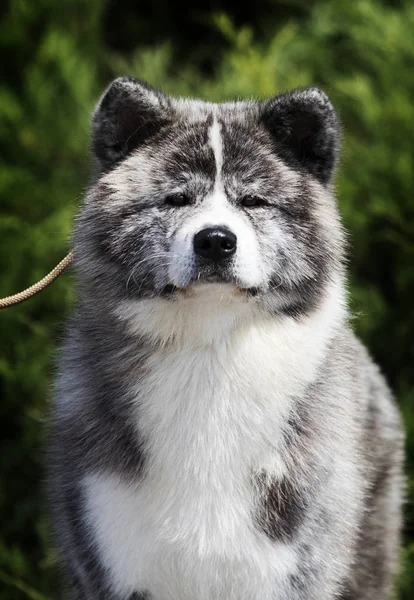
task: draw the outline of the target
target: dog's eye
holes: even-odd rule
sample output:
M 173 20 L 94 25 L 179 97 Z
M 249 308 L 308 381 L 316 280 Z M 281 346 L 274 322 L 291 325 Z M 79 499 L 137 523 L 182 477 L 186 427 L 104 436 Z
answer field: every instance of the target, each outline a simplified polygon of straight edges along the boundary
M 173 194 L 171 195 L 166 197 L 165 203 L 171 206 L 175 206 L 179 207 L 187 205 L 190 203 L 189 197 L 184 194 Z
M 245 207 L 250 207 L 263 206 L 267 205 L 267 202 L 263 199 L 259 197 L 255 196 L 248 195 L 241 198 L 240 204 Z

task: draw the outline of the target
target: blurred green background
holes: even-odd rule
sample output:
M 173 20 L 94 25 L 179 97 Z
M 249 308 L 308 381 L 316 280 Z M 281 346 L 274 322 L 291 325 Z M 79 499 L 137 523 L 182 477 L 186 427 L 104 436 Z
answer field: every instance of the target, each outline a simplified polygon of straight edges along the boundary
M 61 259 L 68 249 L 72 219 L 89 179 L 89 115 L 101 91 L 114 76 L 128 74 L 142 78 L 172 94 L 197 95 L 213 100 L 269 95 L 299 86 L 318 85 L 330 95 L 342 118 L 344 129 L 342 160 L 337 180 L 340 209 L 350 234 L 350 295 L 354 326 L 382 368 L 395 391 L 404 417 L 407 435 L 407 503 L 398 600 L 414 600 L 414 208 L 413 181 L 414 3 L 395 0 L 256 0 L 250 4 L 225 0 L 193 2 L 186 0 L 103 1 L 99 0 L 2 0 L 0 16 L 0 297 L 18 291 L 39 279 Z M 50 396 L 54 355 L 73 296 L 70 274 L 66 274 L 38 297 L 0 313 L 0 424 L 2 441 L 0 459 L 0 599 L 59 599 L 55 558 L 49 543 L 43 492 L 44 464 L 44 423 Z

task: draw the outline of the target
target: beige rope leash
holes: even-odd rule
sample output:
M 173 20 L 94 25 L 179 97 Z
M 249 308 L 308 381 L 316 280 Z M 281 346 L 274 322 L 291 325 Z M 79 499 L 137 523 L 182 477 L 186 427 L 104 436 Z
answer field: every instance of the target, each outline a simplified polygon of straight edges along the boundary
M 18 293 L 4 298 L 0 298 L 0 309 L 6 308 L 12 306 L 30 298 L 44 289 L 54 281 L 70 264 L 73 258 L 73 253 L 72 251 L 67 254 L 65 258 L 56 265 L 46 276 L 36 283 L 28 288 Z

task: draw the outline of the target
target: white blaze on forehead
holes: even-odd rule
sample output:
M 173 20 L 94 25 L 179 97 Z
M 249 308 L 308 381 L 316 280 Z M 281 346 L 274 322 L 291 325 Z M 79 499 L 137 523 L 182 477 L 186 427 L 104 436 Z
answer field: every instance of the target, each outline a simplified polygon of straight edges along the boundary
M 214 153 L 216 168 L 216 172 L 215 189 L 220 188 L 221 180 L 221 176 L 223 161 L 223 147 L 221 131 L 221 127 L 215 116 L 212 126 L 209 131 L 209 135 L 210 143 Z

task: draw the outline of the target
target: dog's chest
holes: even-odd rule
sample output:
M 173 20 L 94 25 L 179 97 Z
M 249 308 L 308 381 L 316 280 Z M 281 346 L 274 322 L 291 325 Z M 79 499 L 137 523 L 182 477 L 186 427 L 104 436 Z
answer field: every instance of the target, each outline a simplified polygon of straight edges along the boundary
M 264 468 L 277 477 L 283 476 L 285 468 L 278 452 L 283 425 L 290 409 L 291 396 L 300 389 L 292 389 L 268 342 L 256 332 L 233 346 L 228 345 L 210 350 L 195 349 L 184 352 L 161 351 L 149 359 L 145 377 L 137 384 L 134 412 L 138 434 L 145 440 L 146 470 L 142 480 L 128 485 L 119 476 L 92 476 L 87 480 L 88 514 L 99 545 L 102 559 L 110 571 L 115 586 L 123 593 L 145 588 L 153 593 L 154 600 L 217 599 L 274 599 L 275 581 L 281 587 L 294 568 L 295 554 L 287 545 L 271 543 L 255 524 L 255 499 L 254 474 Z

